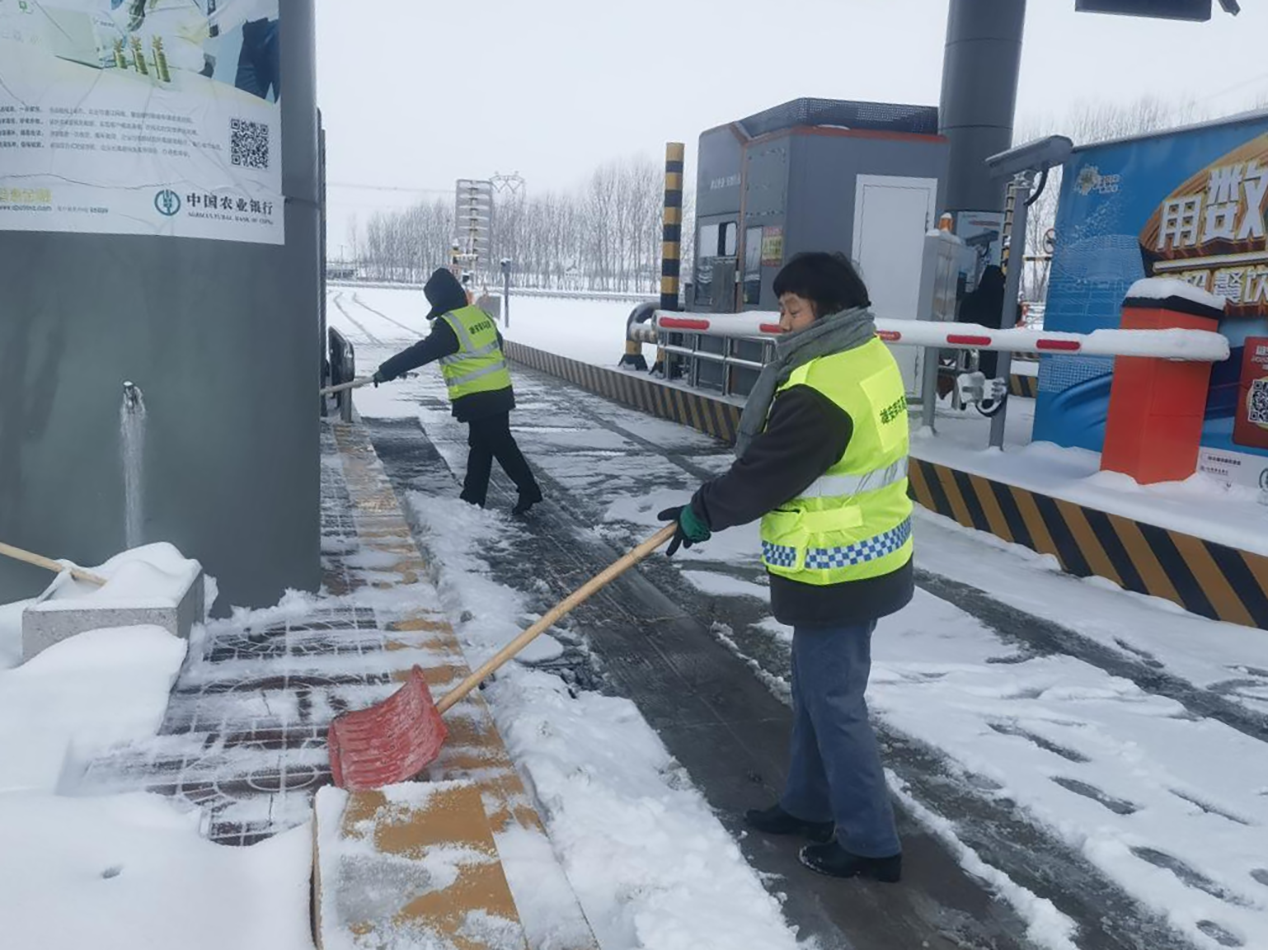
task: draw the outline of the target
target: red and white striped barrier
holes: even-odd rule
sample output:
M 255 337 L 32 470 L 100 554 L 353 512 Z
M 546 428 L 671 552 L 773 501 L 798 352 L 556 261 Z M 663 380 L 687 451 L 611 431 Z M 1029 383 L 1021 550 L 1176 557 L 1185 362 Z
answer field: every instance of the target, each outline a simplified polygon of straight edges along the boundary
M 1214 331 L 1174 329 L 1162 330 L 1098 330 L 1088 334 L 1058 332 L 1022 328 L 999 330 L 972 324 L 900 320 L 877 318 L 877 336 L 889 344 L 958 349 L 975 349 L 1013 352 L 1114 357 L 1121 356 L 1218 363 L 1230 357 L 1228 338 Z M 776 336 L 781 332 L 777 314 L 757 312 L 733 314 L 703 314 L 656 311 L 655 324 L 659 331 L 697 333 L 705 335 L 756 338 Z

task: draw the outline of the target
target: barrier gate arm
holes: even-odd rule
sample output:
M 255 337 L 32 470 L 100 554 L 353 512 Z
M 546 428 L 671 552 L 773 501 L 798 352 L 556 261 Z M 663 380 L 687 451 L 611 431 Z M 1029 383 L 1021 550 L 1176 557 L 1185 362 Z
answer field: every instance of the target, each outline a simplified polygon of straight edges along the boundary
M 1214 331 L 1177 329 L 1159 330 L 1139 330 L 1103 329 L 1087 334 L 1017 328 L 1002 330 L 970 324 L 876 318 L 877 334 L 885 343 L 943 349 L 972 349 L 1031 353 L 1115 357 L 1122 356 L 1198 362 L 1222 362 L 1230 357 L 1228 338 Z M 768 339 L 780 333 L 777 314 L 759 312 L 719 315 L 656 311 L 655 321 L 656 331 L 762 339 Z

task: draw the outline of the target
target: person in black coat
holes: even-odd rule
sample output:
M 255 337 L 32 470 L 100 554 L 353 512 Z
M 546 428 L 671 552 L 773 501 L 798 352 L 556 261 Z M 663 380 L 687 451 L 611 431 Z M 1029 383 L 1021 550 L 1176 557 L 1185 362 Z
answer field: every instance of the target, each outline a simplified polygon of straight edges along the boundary
M 977 287 L 963 298 L 960 304 L 959 321 L 996 329 L 1002 329 L 1006 276 L 998 265 L 988 265 L 984 270 Z M 979 368 L 988 380 L 996 377 L 998 365 L 998 351 L 980 351 Z M 1020 323 L 1023 310 L 1018 302 L 1014 326 Z
M 515 406 L 513 387 L 507 387 L 464 395 L 452 401 L 452 412 L 457 420 L 468 424 L 470 451 L 461 499 L 482 508 L 485 504 L 493 459 L 497 461 L 516 485 L 519 495 L 513 514 L 524 514 L 543 497 L 540 488 L 509 427 L 509 413 Z M 448 321 L 437 317 L 469 306 L 468 294 L 450 270 L 442 268 L 435 271 L 424 286 L 424 294 L 433 307 L 426 317 L 433 322 L 429 336 L 384 362 L 373 376 L 375 385 L 394 379 L 413 369 L 458 353 L 462 345 Z M 503 340 L 499 331 L 497 338 L 500 347 Z

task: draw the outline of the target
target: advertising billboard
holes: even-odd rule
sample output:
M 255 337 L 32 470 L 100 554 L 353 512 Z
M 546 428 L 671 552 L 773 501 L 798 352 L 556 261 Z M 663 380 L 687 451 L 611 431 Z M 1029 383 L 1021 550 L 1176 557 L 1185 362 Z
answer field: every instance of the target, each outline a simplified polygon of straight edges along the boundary
M 279 0 L 0 0 L 0 230 L 152 235 L 284 244 L 280 125 Z
M 1268 114 L 1079 149 L 1066 165 L 1062 183 L 1045 320 L 1046 329 L 1081 332 L 1119 327 L 1126 290 L 1139 278 L 1162 277 L 1182 279 L 1227 300 L 1226 312 L 1219 329 L 1230 341 L 1232 358 L 1213 366 L 1202 436 L 1201 468 L 1230 481 L 1257 487 L 1268 470 L 1268 372 L 1262 350 L 1268 329 Z M 1103 444 L 1113 363 L 1112 359 L 1046 355 L 1041 362 L 1034 439 L 1100 451 Z

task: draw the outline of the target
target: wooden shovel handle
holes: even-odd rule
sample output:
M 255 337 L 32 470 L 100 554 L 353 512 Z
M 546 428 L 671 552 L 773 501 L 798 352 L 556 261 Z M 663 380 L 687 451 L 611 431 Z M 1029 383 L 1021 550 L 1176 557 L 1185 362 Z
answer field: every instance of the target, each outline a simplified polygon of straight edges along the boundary
M 443 713 L 462 699 L 491 674 L 515 656 L 535 638 L 599 590 L 640 562 L 673 537 L 677 524 L 669 524 L 587 582 L 554 607 L 537 622 L 514 639 L 493 657 L 473 672 L 436 704 L 438 712 Z
M 361 387 L 367 385 L 373 381 L 372 377 L 362 377 L 349 382 L 320 389 L 319 394 L 323 396 L 333 395 L 344 391 Z
M 57 561 L 0 542 L 0 555 L 4 555 L 17 560 L 58 573 L 69 571 L 74 578 L 100 586 L 106 584 L 106 579 L 77 567 L 69 566 Z

